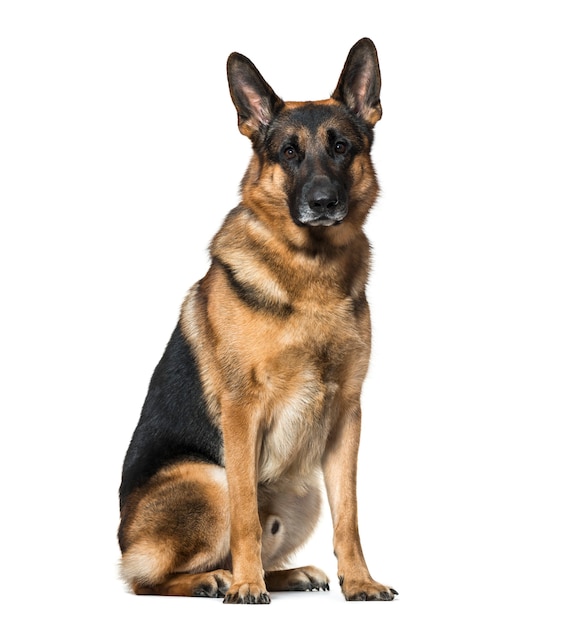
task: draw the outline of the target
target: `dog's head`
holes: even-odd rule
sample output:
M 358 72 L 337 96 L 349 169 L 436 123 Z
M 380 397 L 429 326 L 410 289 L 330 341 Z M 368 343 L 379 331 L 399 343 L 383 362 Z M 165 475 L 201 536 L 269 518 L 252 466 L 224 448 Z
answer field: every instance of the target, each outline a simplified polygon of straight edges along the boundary
M 326 227 L 350 224 L 359 229 L 377 195 L 378 187 L 369 154 L 373 138 L 373 127 L 382 115 L 380 99 L 381 78 L 376 49 L 371 40 L 362 38 L 350 51 L 337 85 L 330 99 L 312 102 L 284 102 L 272 89 L 249 59 L 238 53 L 231 54 L 227 64 L 230 93 L 237 110 L 239 130 L 252 140 L 254 155 L 242 185 L 243 202 L 251 208 L 263 207 L 272 220 L 282 223 L 282 213 L 286 207 L 296 228 L 321 230 Z

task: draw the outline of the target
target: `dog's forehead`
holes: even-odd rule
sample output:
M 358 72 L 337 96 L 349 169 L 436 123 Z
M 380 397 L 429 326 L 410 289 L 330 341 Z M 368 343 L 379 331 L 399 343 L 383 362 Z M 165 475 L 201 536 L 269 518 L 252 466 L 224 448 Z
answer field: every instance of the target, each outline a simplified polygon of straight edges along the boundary
M 330 103 L 311 102 L 303 103 L 287 103 L 283 110 L 274 121 L 273 130 L 276 134 L 302 134 L 306 133 L 312 136 L 320 134 L 322 130 L 334 129 L 344 133 L 356 132 L 356 126 L 351 115 L 341 106 L 330 101 Z

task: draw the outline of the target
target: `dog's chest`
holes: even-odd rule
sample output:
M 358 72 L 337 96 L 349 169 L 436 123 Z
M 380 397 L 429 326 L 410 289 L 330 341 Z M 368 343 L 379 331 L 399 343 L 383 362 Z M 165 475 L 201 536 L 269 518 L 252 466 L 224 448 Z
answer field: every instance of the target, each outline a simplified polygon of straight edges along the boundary
M 263 434 L 260 456 L 259 478 L 261 482 L 276 480 L 285 475 L 293 476 L 297 479 L 310 476 L 319 467 L 329 433 L 340 411 L 342 390 L 352 372 L 350 364 L 361 357 L 354 354 L 353 349 L 361 339 L 357 333 L 352 314 L 344 307 L 321 307 L 316 311 L 306 305 L 305 310 L 295 312 L 301 318 L 274 335 L 273 340 L 274 350 L 271 358 L 259 366 L 256 373 L 265 412 Z
M 336 383 L 322 383 L 315 371 L 306 366 L 294 376 L 288 378 L 287 389 L 281 391 L 266 406 L 267 414 L 264 423 L 260 455 L 259 478 L 260 482 L 268 482 L 280 478 L 284 475 L 311 476 L 320 463 L 332 421 L 333 405 L 336 398 L 337 388 Z

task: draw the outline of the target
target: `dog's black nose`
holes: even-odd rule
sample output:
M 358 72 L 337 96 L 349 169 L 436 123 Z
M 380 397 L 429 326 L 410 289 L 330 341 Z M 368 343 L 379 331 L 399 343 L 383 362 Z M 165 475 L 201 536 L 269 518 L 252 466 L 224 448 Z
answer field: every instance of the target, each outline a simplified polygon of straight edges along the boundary
M 314 177 L 303 185 L 301 196 L 297 209 L 295 220 L 299 225 L 322 226 L 328 226 L 341 223 L 347 214 L 347 205 L 341 185 L 327 176 L 320 175 Z
M 336 207 L 339 201 L 338 194 L 336 190 L 331 187 L 331 185 L 325 185 L 323 186 L 317 186 L 311 190 L 308 196 L 308 202 L 309 206 L 313 211 L 325 214 L 326 211 Z

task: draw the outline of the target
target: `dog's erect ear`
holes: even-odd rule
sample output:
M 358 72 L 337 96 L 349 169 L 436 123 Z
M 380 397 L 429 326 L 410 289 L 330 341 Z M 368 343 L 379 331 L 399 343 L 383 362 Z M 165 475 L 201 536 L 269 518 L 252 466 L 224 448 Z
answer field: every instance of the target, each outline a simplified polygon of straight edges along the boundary
M 284 103 L 274 92 L 251 61 L 246 57 L 238 53 L 232 53 L 229 57 L 227 63 L 227 72 L 231 97 L 238 113 L 238 124 L 241 132 L 253 140 L 262 135 L 275 114 L 281 109 Z
M 357 42 L 350 51 L 332 98 L 340 101 L 356 114 L 372 126 L 381 118 L 382 114 L 380 99 L 381 77 L 377 53 L 373 42 L 367 37 Z

